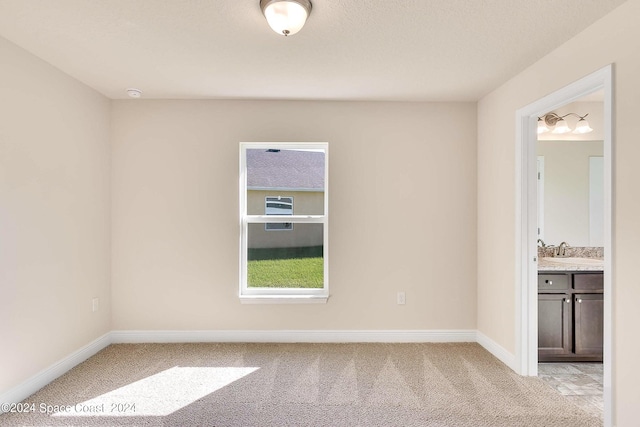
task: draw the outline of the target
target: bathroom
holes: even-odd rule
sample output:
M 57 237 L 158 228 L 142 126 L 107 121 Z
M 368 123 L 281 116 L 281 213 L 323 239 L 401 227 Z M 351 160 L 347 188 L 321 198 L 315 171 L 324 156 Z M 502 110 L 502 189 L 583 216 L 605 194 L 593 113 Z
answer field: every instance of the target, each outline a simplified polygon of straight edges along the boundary
M 538 182 L 538 284 L 538 338 L 539 376 L 566 397 L 588 410 L 602 416 L 603 406 L 602 390 L 603 386 L 602 360 L 603 348 L 603 312 L 604 181 L 603 142 L 604 136 L 602 92 L 597 92 L 548 113 L 540 118 L 537 148 Z M 566 133 L 557 133 L 563 124 L 558 120 L 563 117 L 569 129 Z M 593 130 L 576 134 L 575 129 L 586 124 Z M 543 123 L 548 130 L 544 132 Z

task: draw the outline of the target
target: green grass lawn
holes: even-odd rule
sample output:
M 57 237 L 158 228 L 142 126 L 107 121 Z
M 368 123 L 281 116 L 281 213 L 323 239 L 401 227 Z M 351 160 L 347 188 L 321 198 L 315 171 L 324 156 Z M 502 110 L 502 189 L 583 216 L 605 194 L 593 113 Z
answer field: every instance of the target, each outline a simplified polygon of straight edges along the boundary
M 254 287 L 306 288 L 323 288 L 323 257 L 306 257 L 304 258 L 266 259 L 252 260 L 248 261 L 248 287 Z

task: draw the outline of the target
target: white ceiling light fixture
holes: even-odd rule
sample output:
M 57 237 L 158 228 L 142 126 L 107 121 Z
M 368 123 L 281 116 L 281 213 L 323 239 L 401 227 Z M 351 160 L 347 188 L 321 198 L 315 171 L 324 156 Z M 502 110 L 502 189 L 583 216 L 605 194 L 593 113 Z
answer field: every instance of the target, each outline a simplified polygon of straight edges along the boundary
M 537 134 L 549 132 L 551 127 L 553 129 L 552 133 L 557 134 L 562 134 L 571 132 L 572 130 L 564 119 L 566 116 L 574 116 L 579 118 L 579 119 L 573 133 L 578 134 L 590 133 L 593 130 L 585 119 L 589 113 L 582 116 L 575 113 L 570 113 L 560 116 L 557 114 L 552 112 L 538 118 Z
M 260 6 L 269 25 L 276 33 L 286 36 L 295 34 L 301 30 L 305 23 L 311 11 L 312 6 L 310 0 L 260 0 Z

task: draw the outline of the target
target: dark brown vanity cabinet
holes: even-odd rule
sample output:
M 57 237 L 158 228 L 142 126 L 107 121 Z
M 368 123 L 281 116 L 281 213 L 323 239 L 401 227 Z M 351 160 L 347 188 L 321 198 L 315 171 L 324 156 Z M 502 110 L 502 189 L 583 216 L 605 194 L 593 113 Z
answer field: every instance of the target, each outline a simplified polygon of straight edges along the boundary
M 603 274 L 599 272 L 539 272 L 538 279 L 538 356 L 540 362 L 551 361 L 602 361 L 603 343 Z

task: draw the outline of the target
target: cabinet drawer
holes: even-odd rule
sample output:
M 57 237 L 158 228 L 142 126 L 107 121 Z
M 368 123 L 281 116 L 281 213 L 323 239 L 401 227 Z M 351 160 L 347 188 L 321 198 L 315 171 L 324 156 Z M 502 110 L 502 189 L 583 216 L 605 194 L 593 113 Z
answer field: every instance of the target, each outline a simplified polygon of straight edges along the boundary
M 570 275 L 564 274 L 538 274 L 538 288 L 539 292 L 551 290 L 564 290 L 570 288 Z
M 574 289 L 579 290 L 603 290 L 603 273 L 575 273 L 573 281 Z

